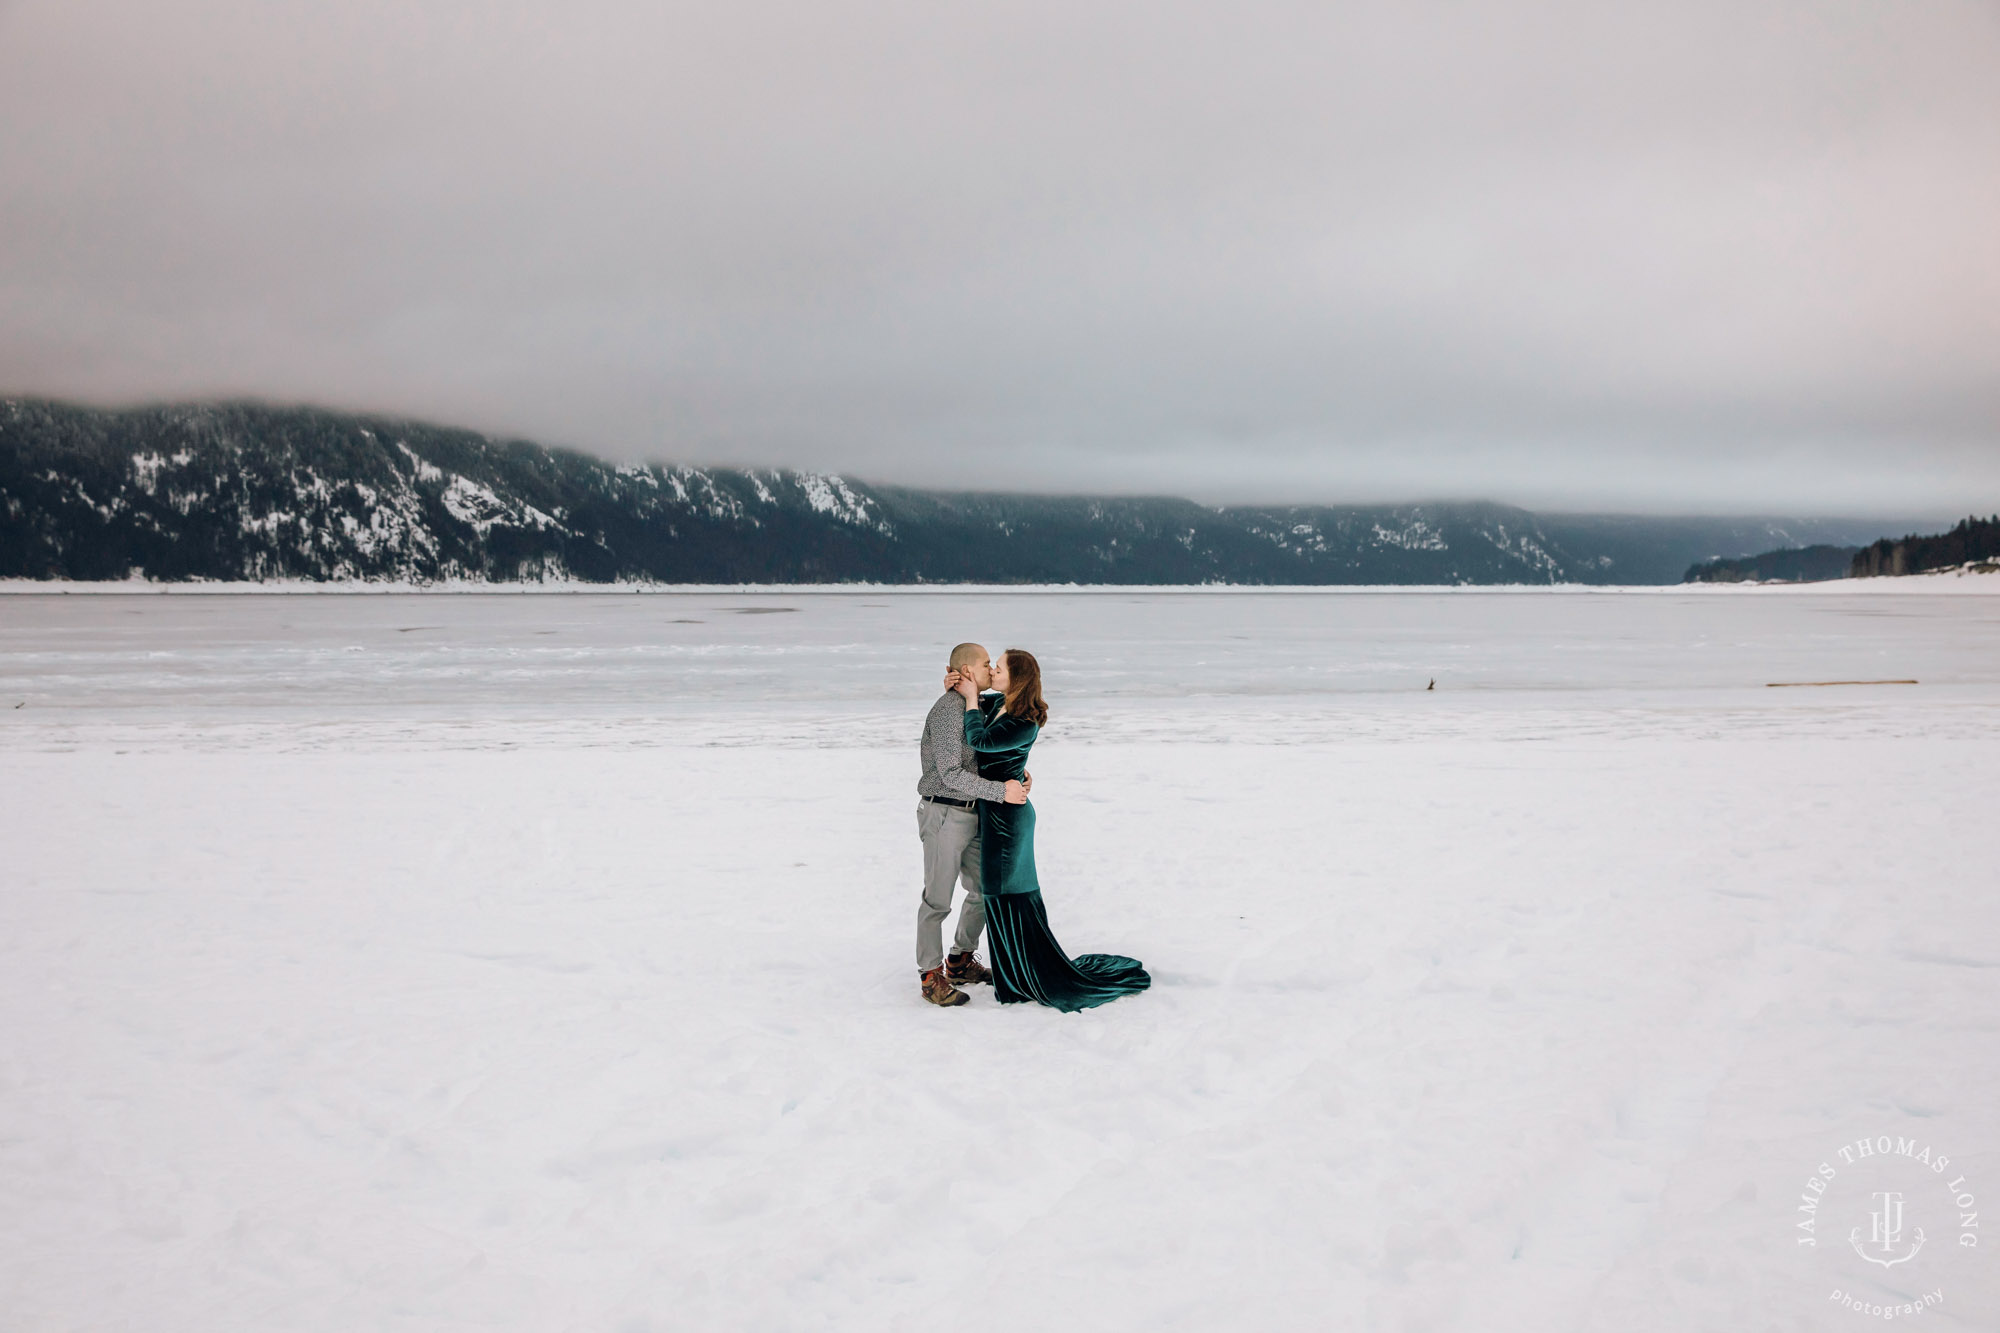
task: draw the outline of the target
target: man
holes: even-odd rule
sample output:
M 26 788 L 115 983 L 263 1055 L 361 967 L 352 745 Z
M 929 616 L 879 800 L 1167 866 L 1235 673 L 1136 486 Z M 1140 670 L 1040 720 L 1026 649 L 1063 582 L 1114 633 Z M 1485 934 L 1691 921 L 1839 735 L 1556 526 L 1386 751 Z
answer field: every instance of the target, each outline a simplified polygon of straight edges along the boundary
M 1032 777 L 1002 782 L 978 777 L 976 755 L 964 741 L 965 702 L 954 689 L 960 676 L 969 677 L 982 692 L 991 687 L 991 661 L 986 648 L 967 642 L 952 649 L 943 694 L 930 710 L 920 741 L 918 828 L 923 847 L 924 889 L 918 916 L 917 957 L 923 998 L 944 1008 L 965 1004 L 970 998 L 954 984 L 991 983 L 991 973 L 973 954 L 986 923 L 981 887 L 978 800 L 1023 804 L 1026 800 Z M 962 878 L 966 891 L 949 959 L 943 955 L 942 924 L 951 909 L 954 887 Z

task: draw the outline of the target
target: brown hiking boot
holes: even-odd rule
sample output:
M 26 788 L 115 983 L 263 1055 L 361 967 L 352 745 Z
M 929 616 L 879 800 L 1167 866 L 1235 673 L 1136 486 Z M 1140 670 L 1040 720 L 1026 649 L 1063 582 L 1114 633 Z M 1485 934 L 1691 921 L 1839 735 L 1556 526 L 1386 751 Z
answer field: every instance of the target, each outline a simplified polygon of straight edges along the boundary
M 948 955 L 945 966 L 945 977 L 955 985 L 992 984 L 992 973 L 972 952 L 959 955 Z
M 945 976 L 943 966 L 921 973 L 922 995 L 928 1002 L 944 1007 L 951 1007 L 969 1002 L 969 995 L 956 989 Z

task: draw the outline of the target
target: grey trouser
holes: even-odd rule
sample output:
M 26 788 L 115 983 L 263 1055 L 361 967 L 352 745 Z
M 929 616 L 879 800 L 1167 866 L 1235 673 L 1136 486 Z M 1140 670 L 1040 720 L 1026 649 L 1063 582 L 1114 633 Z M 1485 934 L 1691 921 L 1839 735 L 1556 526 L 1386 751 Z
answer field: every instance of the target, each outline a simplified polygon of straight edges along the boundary
M 962 877 L 967 895 L 958 918 L 953 953 L 973 952 L 986 923 L 981 886 L 979 820 L 976 811 L 922 800 L 917 809 L 918 830 L 923 844 L 924 889 L 918 917 L 916 955 L 920 972 L 926 972 L 944 963 L 941 925 L 951 909 L 954 887 Z

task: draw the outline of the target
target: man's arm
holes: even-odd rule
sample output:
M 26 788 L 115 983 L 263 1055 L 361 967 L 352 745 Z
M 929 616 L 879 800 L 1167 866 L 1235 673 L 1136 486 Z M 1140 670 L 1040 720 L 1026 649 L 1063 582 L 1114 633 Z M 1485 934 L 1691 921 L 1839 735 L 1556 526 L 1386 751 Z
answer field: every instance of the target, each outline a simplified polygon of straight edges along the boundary
M 982 778 L 964 767 L 962 760 L 964 742 L 962 716 L 958 711 L 941 709 L 933 713 L 930 722 L 930 744 L 941 783 L 951 792 L 965 799 L 982 799 L 1002 803 L 1007 797 L 1006 783 Z
M 956 668 L 947 672 L 944 678 L 943 685 L 945 690 L 956 692 L 962 675 Z M 1024 795 L 1032 791 L 1032 774 L 1024 770 L 1020 783 L 1022 787 Z

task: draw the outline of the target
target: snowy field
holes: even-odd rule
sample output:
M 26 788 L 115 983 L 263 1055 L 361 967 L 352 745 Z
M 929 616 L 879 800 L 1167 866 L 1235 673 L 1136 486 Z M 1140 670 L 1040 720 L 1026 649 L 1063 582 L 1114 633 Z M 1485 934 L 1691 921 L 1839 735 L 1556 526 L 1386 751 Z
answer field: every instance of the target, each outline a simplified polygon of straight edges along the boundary
M 1817 1330 L 1875 1326 L 1907 1302 L 1920 1328 L 2000 1329 L 1999 1237 L 1973 1248 L 1944 1181 L 2000 1216 L 2000 596 L 1785 590 L 1618 593 L 699 592 L 637 596 L 0 596 L 0 1329 L 12 1330 L 1061 1330 Z M 1054 714 L 1034 759 L 1041 879 L 1064 943 L 1143 958 L 1154 990 L 1086 1013 L 921 1003 L 909 947 L 919 887 L 914 742 L 951 642 L 1036 650 Z M 1838 1151 L 1883 1134 L 1952 1159 L 1944 1173 L 1911 1166 L 1907 1216 L 1927 1248 L 1895 1267 L 1861 1260 L 1878 1166 Z M 1799 1245 L 1802 1192 L 1822 1162 L 1839 1168 L 1814 1248 Z

